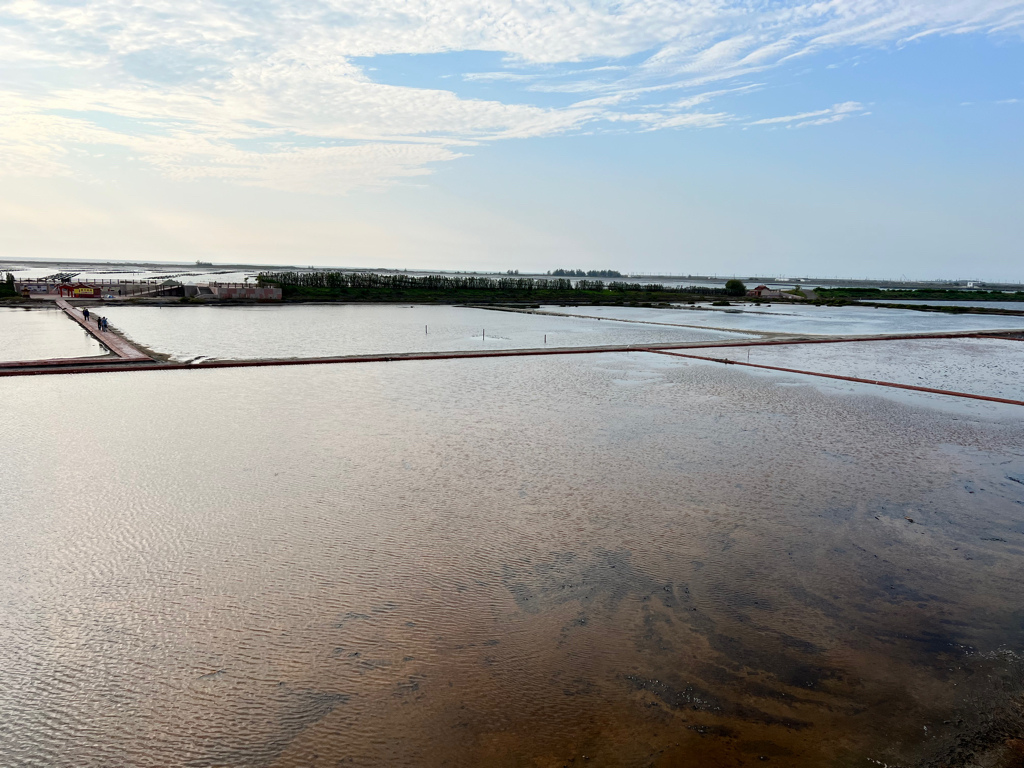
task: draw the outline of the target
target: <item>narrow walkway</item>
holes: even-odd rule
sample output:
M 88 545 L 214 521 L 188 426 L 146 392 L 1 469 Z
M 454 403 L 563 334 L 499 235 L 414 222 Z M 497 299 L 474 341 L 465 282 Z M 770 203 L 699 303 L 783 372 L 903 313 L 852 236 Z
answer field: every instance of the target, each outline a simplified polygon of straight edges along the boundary
M 711 350 L 717 348 L 813 344 L 830 344 L 888 340 L 978 338 L 1006 338 L 996 334 L 1019 334 L 1018 329 L 1007 331 L 953 332 L 911 334 L 865 335 L 838 337 L 793 337 L 782 339 L 756 339 L 704 342 L 686 342 L 663 344 L 623 345 L 495 350 L 376 354 L 315 358 L 234 360 L 218 360 L 192 363 L 159 362 L 140 354 L 130 358 L 84 358 L 77 361 L 29 361 L 0 365 L 0 377 L 57 374 L 75 374 L 148 370 L 158 371 L 285 366 L 490 358 L 502 358 L 630 352 L 653 352 L 670 353 L 674 350 Z M 785 371 L 896 387 L 1022 405 L 1024 402 L 911 386 L 828 375 L 796 370 L 777 369 Z M 680 354 L 714 362 L 726 362 L 719 358 Z M 98 333 L 90 326 L 79 320 L 94 336 Z M 107 360 L 107 365 L 94 364 L 101 359 Z M 72 309 L 70 315 L 77 320 L 77 311 Z M 116 337 L 118 341 L 127 346 L 123 339 Z M 753 367 L 771 367 L 749 364 Z
M 65 299 L 61 298 L 54 302 L 73 320 L 81 326 L 104 346 L 123 361 L 151 361 L 151 358 L 122 337 L 112 332 L 100 330 L 95 319 L 86 320 L 82 310 L 72 307 Z

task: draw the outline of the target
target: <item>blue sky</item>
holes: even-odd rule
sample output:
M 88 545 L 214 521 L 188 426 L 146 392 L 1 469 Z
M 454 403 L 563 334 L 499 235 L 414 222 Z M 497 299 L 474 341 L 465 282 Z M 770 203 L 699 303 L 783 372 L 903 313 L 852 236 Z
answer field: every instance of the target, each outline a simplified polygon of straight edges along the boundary
M 125 0 L 13 0 L 0 3 L 0 252 L 7 258 L 94 258 L 483 269 L 617 268 L 634 272 L 1002 279 L 1024 282 L 1024 0 L 722 0 L 586 2 L 393 0 L 130 3 Z

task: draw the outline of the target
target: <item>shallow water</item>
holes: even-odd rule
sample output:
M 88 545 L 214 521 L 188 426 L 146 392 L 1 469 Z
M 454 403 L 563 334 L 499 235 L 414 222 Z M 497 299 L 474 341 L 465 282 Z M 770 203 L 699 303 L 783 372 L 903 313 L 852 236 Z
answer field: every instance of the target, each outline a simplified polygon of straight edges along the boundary
M 97 341 L 57 309 L 25 309 L 0 307 L 0 362 L 6 362 L 101 355 L 107 352 Z
M 1015 340 L 981 339 L 915 340 L 883 341 L 725 348 L 710 350 L 695 350 L 694 354 L 743 362 L 940 389 L 1024 401 L 1024 342 Z
M 744 338 L 744 334 L 557 317 L 446 306 L 412 305 L 345 305 L 337 304 L 215 307 L 175 307 L 115 306 L 106 311 L 111 323 L 131 339 L 177 360 L 204 358 L 239 359 L 332 356 L 384 353 L 420 352 L 660 343 Z
M 0 752 L 9 766 L 672 765 L 953 765 L 961 746 L 1002 744 L 1023 688 L 1020 600 L 1024 551 L 1024 411 L 980 402 L 958 416 L 931 409 L 923 398 L 900 403 L 874 396 L 839 397 L 721 366 L 693 365 L 647 353 L 608 355 L 5 379 L 3 402 L 18 404 L 0 424 L 2 444 L 19 446 L 0 463 L 0 659 Z
M 0 272 L 11 271 L 17 280 L 38 279 L 61 273 L 73 273 L 77 280 L 159 280 L 173 278 L 185 283 L 205 283 L 213 281 L 242 283 L 247 278 L 254 281 L 259 269 L 239 271 L 210 267 L 198 267 L 194 265 L 170 265 L 156 269 L 145 265 L 123 264 L 119 265 L 66 263 L 62 265 L 32 266 L 25 264 L 11 264 L 0 268 Z
M 748 304 L 738 304 L 730 308 L 715 308 L 699 304 L 697 309 L 662 309 L 635 307 L 569 307 L 545 306 L 543 310 L 566 314 L 665 323 L 675 323 L 694 326 L 769 332 L 830 335 L 916 333 L 1024 328 L 1024 316 L 949 315 L 897 309 L 864 307 L 837 307 L 779 304 L 757 306 Z

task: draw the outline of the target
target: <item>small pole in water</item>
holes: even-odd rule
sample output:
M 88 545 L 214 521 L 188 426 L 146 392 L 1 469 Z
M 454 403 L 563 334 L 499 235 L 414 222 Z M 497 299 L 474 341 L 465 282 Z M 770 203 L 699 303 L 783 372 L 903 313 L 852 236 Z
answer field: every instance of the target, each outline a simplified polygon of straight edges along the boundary
M 425 325 L 425 335 L 428 334 L 427 325 Z
M 748 352 L 747 357 L 747 361 L 749 364 L 750 354 L 750 348 L 748 348 L 747 352 Z
M 485 340 L 485 329 L 483 329 L 482 332 L 482 340 Z
M 546 345 L 546 333 L 544 336 L 544 342 Z

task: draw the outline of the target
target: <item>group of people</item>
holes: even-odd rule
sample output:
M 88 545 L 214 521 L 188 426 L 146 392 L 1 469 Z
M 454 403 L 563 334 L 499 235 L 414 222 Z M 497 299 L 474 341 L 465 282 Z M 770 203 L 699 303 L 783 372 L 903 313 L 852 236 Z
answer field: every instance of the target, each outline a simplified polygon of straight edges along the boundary
M 108 330 L 108 322 L 106 317 L 96 316 L 96 322 L 99 330 L 105 331 Z M 87 323 L 90 320 L 91 314 L 88 308 L 83 308 L 83 316 Z

